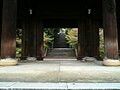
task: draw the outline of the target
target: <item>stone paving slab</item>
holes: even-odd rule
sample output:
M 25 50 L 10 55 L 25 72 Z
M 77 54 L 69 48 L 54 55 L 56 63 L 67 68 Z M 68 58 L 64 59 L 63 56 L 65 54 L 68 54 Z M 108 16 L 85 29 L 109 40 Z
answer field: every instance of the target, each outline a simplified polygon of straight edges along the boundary
M 120 90 L 120 83 L 34 83 L 18 82 L 0 82 L 0 90 L 4 90 L 2 89 L 9 90 Z

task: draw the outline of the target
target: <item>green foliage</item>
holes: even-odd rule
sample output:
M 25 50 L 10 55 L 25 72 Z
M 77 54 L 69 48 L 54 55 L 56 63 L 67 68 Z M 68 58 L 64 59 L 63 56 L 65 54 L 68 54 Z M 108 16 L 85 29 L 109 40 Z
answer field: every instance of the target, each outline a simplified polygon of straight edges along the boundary
M 44 49 L 50 48 L 49 47 L 49 45 L 52 44 L 52 43 L 54 39 L 51 35 L 48 35 L 48 34 L 44 32 Z
M 100 51 L 100 58 L 103 59 L 104 57 L 104 48 L 100 48 L 99 53 Z
M 56 35 L 60 30 L 60 28 L 44 28 L 44 33 L 47 33 L 45 34 L 52 36 L 50 37 L 54 37 L 54 35 Z
M 99 38 L 100 42 L 99 40 L 100 46 L 99 50 L 100 54 L 100 58 L 103 59 L 104 57 L 104 53 L 105 55 L 104 50 L 104 36 L 103 29 L 101 27 L 99 30 Z
M 67 33 L 66 38 L 68 44 L 69 42 L 70 47 L 75 48 L 77 46 L 78 42 L 78 30 L 74 28 L 72 29 L 67 31 Z
M 19 29 L 19 27 L 16 31 L 16 57 L 20 57 L 21 55 L 21 54 L 22 48 L 21 50 L 22 46 L 22 29 Z
M 60 28 L 44 28 L 44 49 L 50 48 L 52 46 L 54 39 L 55 36 L 58 32 L 59 34 Z

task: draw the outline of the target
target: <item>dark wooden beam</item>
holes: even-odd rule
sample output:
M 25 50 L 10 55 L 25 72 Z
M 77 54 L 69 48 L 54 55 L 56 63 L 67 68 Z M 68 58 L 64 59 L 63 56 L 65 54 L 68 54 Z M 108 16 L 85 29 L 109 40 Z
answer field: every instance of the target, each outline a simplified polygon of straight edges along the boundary
M 88 18 L 79 20 L 78 25 L 78 59 L 80 59 L 86 56 L 92 57 L 96 57 L 98 60 L 99 56 L 99 24 L 98 20 L 91 18 Z
M 25 60 L 28 55 L 28 50 L 27 52 L 28 48 L 28 33 L 27 33 L 29 29 L 28 26 L 29 26 L 28 23 L 28 17 L 24 17 L 22 20 L 22 54 L 21 52 L 22 56 L 21 54 L 21 59 Z
M 96 20 L 93 20 L 93 29 L 92 27 L 93 33 L 93 39 L 92 37 L 93 41 L 93 49 L 94 55 L 93 53 L 94 57 L 95 57 L 99 60 L 100 59 L 99 48 L 99 43 L 100 45 L 99 40 L 99 28 L 100 28 L 99 24 L 99 20 L 98 19 L 94 19 Z
M 34 20 L 32 16 L 31 15 L 28 21 L 29 26 L 27 27 L 29 27 L 27 32 L 28 34 L 28 39 L 27 37 L 28 41 L 28 56 L 33 57 L 35 56 L 35 39 L 34 38 L 36 37 L 34 33 L 36 29 Z
M 93 41 L 92 36 L 93 38 L 92 32 L 93 34 L 92 26 L 92 22 L 90 18 L 88 18 L 86 19 L 85 32 L 85 38 L 86 36 L 85 41 L 85 56 L 93 56 L 93 49 L 92 51 L 93 47 L 92 45 Z
M 117 24 L 116 19 L 117 21 L 116 16 L 116 5 L 115 0 L 103 0 L 103 25 L 104 29 L 105 33 L 104 31 L 105 35 L 104 34 L 105 38 L 105 57 L 113 59 L 118 59 L 118 37 L 117 33 L 118 35 L 117 28 Z
M 82 20 L 82 19 L 78 21 L 78 54 L 77 59 L 80 60 L 81 60 L 81 57 L 82 59 L 85 55 L 85 20 Z
M 38 60 L 43 60 L 43 50 L 44 52 L 43 46 L 44 42 L 43 41 L 43 21 L 38 19 L 37 20 L 37 31 L 35 32 L 37 32 L 36 36 L 37 34 L 36 39 L 37 42 L 36 46 L 37 44 L 36 49 L 36 56 Z
M 0 49 L 1 51 L 1 39 L 2 27 L 2 0 L 0 2 Z M 1 56 L 1 52 L 0 51 L 0 56 Z
M 98 20 L 91 18 L 87 18 L 86 20 L 86 24 L 85 29 L 86 27 L 85 32 L 85 36 L 86 36 L 85 40 L 86 42 L 85 46 L 86 54 L 84 55 L 98 58 L 99 56 L 99 24 Z
M 31 15 L 27 15 L 29 16 L 25 15 L 27 16 L 23 17 L 22 27 L 23 31 L 23 35 L 22 40 L 23 38 L 22 43 L 22 55 L 21 59 L 26 59 L 28 57 L 35 57 L 39 60 L 43 60 L 43 24 L 42 20 L 38 18 L 39 19 L 35 19 L 37 18 Z
M 16 28 L 17 14 L 17 0 L 3 0 L 3 9 L 2 24 L 2 30 L 1 45 L 1 56 L 2 58 L 6 58 L 10 57 L 11 58 L 15 58 L 16 54 Z
M 22 28 L 23 32 L 21 33 L 23 33 L 22 40 L 22 57 L 20 58 L 24 58 L 23 59 L 27 57 L 36 57 L 36 21 L 33 19 L 35 18 L 29 15 L 27 16 L 29 17 L 24 17 L 22 24 Z
M 117 22 L 118 34 L 118 41 L 119 53 L 120 53 L 120 19 L 118 19 Z M 120 56 L 120 54 L 118 55 Z

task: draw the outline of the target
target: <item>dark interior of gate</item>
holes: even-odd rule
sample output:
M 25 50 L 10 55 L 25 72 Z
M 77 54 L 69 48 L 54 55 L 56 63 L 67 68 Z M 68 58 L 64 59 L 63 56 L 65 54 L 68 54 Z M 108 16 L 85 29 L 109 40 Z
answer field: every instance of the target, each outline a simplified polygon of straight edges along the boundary
M 42 54 L 43 37 L 38 38 L 40 37 L 38 36 L 43 36 L 42 32 L 41 34 L 43 28 L 68 28 L 78 28 L 78 50 L 80 53 L 78 57 L 79 58 L 86 56 L 92 56 L 98 58 L 99 58 L 99 28 L 103 27 L 103 17 L 102 12 L 103 14 L 102 7 L 102 0 L 17 0 L 17 27 L 23 29 L 23 42 L 22 50 L 23 48 L 22 55 L 23 57 L 30 56 L 35 56 L 39 58 Z M 120 32 L 119 27 L 120 29 L 120 25 L 119 24 L 120 22 L 119 17 L 120 19 L 119 6 L 120 0 L 116 0 L 116 8 L 117 6 L 116 12 L 117 10 L 118 33 L 119 35 Z M 2 0 L 0 0 L 0 24 L 1 22 L 0 27 L 2 27 Z M 120 36 L 118 35 L 119 45 L 120 48 L 120 39 L 119 41 Z M 29 47 L 31 46 L 32 48 Z M 80 45 L 80 49 L 79 47 Z
M 77 23 L 78 21 L 78 19 L 89 18 L 97 18 L 100 26 L 98 27 L 102 27 L 102 0 L 71 0 L 67 1 L 63 0 L 31 0 L 18 0 L 18 26 L 20 26 L 22 18 L 29 16 L 30 16 L 30 11 L 28 10 L 32 10 L 32 16 L 35 18 L 42 19 L 44 23 L 44 27 L 78 27 Z M 119 7 L 119 0 L 116 0 L 117 16 L 118 20 L 120 18 Z M 0 2 L 0 6 L 2 9 L 2 0 Z M 88 13 L 90 9 L 91 11 L 90 16 Z
M 25 16 L 29 16 L 30 14 L 29 15 L 29 10 L 31 9 L 33 13 L 32 16 L 35 18 L 43 19 L 44 25 L 44 27 L 78 27 L 77 23 L 78 19 L 85 18 L 89 17 L 102 19 L 102 6 L 101 2 L 102 0 L 72 0 L 67 1 L 67 0 L 66 1 L 60 0 L 41 0 L 43 1 L 39 0 L 18 0 L 18 15 L 21 15 L 18 17 Z M 89 8 L 91 10 L 91 14 L 89 16 L 88 13 Z

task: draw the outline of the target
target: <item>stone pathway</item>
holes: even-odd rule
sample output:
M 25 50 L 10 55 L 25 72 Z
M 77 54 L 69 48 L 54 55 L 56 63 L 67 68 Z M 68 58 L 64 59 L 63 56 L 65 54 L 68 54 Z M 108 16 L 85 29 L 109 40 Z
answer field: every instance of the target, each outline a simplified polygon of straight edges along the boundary
M 51 60 L 47 60 L 43 61 L 34 61 L 29 62 L 25 61 L 20 63 L 16 66 L 0 66 L 0 81 L 3 82 L 40 82 L 44 83 L 48 82 L 53 83 L 69 83 L 73 82 L 78 83 L 120 83 L 120 66 L 116 67 L 113 67 L 103 66 L 101 61 L 87 62 L 78 61 L 72 60 L 57 60 L 59 61 Z
M 53 88 L 59 87 L 61 87 L 65 88 L 60 90 L 72 90 L 85 87 L 84 89 L 86 90 L 88 88 L 90 89 L 88 90 L 93 90 L 90 88 L 95 88 L 100 87 L 101 89 L 102 90 L 102 87 L 104 87 L 108 89 L 108 90 L 112 89 L 116 90 L 118 89 L 114 89 L 120 87 L 120 66 L 114 67 L 103 66 L 101 61 L 85 62 L 73 60 L 46 60 L 42 61 L 25 61 L 21 62 L 16 66 L 0 66 L 0 88 L 6 88 L 7 86 L 10 90 L 14 90 L 9 88 L 18 88 L 16 87 L 22 88 L 23 85 L 23 88 L 27 88 L 26 85 L 31 86 L 32 84 L 34 88 L 34 85 L 39 88 L 43 86 L 44 83 L 45 87 L 47 86 L 47 82 L 49 84 L 53 84 L 54 87 L 50 87 Z M 77 89 L 79 90 L 83 90 L 83 89 Z M 42 90 L 46 90 L 48 89 L 44 89 Z M 52 90 L 54 89 L 49 89 Z M 8 84 L 5 84 L 6 83 Z M 57 85 L 59 86 L 56 86 Z M 64 86 L 61 86 L 62 85 Z M 3 89 L 0 89 L 1 90 Z

